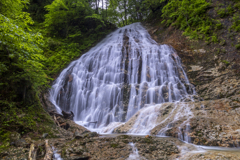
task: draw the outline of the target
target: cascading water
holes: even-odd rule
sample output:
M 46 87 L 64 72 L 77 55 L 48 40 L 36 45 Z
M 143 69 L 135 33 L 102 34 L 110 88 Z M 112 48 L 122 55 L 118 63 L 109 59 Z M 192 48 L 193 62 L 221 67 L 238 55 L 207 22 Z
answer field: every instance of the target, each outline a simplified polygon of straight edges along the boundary
M 145 158 L 140 156 L 138 152 L 138 149 L 136 148 L 134 143 L 133 143 L 128 144 L 132 147 L 132 152 L 126 160 L 147 160 Z
M 135 23 L 119 29 L 109 35 L 102 41 L 79 59 L 73 62 L 65 69 L 62 72 L 55 82 L 50 92 L 50 100 L 56 107 L 59 112 L 63 110 L 68 112 L 71 111 L 75 114 L 74 120 L 91 129 L 100 131 L 111 123 L 111 126 L 117 122 L 125 122 L 131 118 L 135 113 L 147 104 L 151 105 L 177 101 L 189 94 L 193 94 L 194 90 L 190 84 L 186 75 L 181 65 L 180 59 L 172 48 L 166 45 L 158 45 L 150 36 L 146 30 L 142 27 L 140 23 Z

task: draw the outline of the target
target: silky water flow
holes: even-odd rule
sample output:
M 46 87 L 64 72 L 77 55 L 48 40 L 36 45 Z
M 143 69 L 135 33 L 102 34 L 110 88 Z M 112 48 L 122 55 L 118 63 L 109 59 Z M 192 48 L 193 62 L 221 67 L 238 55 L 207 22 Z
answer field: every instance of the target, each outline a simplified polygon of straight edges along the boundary
M 67 68 L 62 71 L 60 75 L 56 80 L 50 91 L 50 100 L 56 107 L 59 114 L 63 110 L 67 112 L 73 111 L 74 115 L 74 121 L 79 124 L 84 126 L 92 131 L 96 131 L 101 133 L 106 132 L 111 133 L 113 129 L 130 119 L 134 114 L 140 110 L 148 114 L 135 122 L 135 126 L 140 126 L 130 130 L 129 133 L 136 134 L 148 134 L 151 129 L 156 126 L 157 113 L 155 111 L 156 107 L 162 107 L 158 104 L 169 102 L 178 102 L 185 97 L 195 94 L 194 88 L 190 83 L 181 65 L 181 61 L 176 52 L 173 48 L 167 45 L 159 45 L 152 39 L 148 33 L 140 23 L 135 23 L 118 29 L 109 35 L 97 45 L 77 60 L 72 62 Z M 187 105 L 183 107 L 183 113 L 178 113 L 173 120 L 177 120 L 183 114 L 191 118 L 192 114 Z M 165 130 L 167 130 L 167 126 L 158 134 L 164 135 Z M 188 126 L 188 120 L 183 124 Z

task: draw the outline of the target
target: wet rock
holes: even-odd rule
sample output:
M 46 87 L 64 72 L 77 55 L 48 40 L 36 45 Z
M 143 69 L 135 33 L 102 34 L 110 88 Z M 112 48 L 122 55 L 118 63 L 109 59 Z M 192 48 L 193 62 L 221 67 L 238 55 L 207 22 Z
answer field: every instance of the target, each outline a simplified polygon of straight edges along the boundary
M 28 144 L 32 143 L 32 141 L 30 137 L 26 137 L 28 138 L 25 138 L 25 140 Z
M 201 66 L 193 65 L 189 66 L 191 67 L 191 70 L 188 72 L 192 72 L 199 71 L 204 68 Z
M 66 120 L 67 119 L 73 120 L 74 115 L 72 111 L 70 112 L 68 112 L 62 111 L 63 116 Z
M 99 136 L 97 132 L 90 132 L 89 135 L 89 137 L 98 137 Z
M 202 49 L 197 49 L 199 50 L 194 50 L 194 52 L 202 54 L 206 53 L 206 50 Z
M 85 137 L 78 132 L 75 132 L 74 135 L 75 140 L 76 139 L 81 139 Z
M 42 136 L 42 138 L 46 138 L 48 135 L 48 133 L 44 133 Z
M 15 142 L 19 140 L 21 137 L 21 135 L 20 134 L 16 132 L 12 132 L 10 135 L 10 140 L 11 142 Z
M 20 140 L 15 141 L 15 146 L 18 147 L 23 147 L 23 148 L 27 147 L 28 143 L 23 139 L 18 139 Z
M 240 112 L 240 108 L 235 104 L 239 102 L 237 96 L 230 97 L 229 99 L 223 99 L 211 101 L 195 101 L 192 99 L 197 99 L 200 97 L 196 96 L 197 97 L 190 97 L 184 100 L 184 102 L 172 103 L 165 103 L 153 106 L 152 107 L 154 112 L 149 112 L 144 108 L 136 113 L 129 121 L 122 125 L 114 129 L 114 133 L 125 133 L 130 131 L 135 125 L 139 127 L 134 131 L 141 131 L 141 129 L 143 122 L 139 120 L 139 116 L 145 117 L 153 115 L 157 118 L 153 120 L 157 124 L 151 131 L 151 135 L 160 134 L 159 131 L 163 132 L 166 136 L 171 136 L 189 141 L 195 144 L 201 145 L 231 147 L 240 142 L 240 136 L 237 131 L 240 130 L 240 118 L 239 116 Z M 142 129 L 147 129 L 144 126 Z M 185 124 L 189 123 L 189 125 Z

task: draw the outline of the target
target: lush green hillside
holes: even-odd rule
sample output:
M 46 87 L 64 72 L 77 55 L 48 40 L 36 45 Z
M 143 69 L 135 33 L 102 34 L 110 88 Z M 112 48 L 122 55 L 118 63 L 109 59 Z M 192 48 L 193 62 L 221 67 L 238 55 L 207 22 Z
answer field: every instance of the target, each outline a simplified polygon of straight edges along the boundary
M 50 86 L 49 84 L 59 72 L 73 60 L 79 57 L 92 46 L 110 32 L 116 28 L 114 25 L 106 21 L 100 14 L 96 14 L 89 3 L 83 0 L 76 1 L 72 0 L 54 0 L 34 1 L 18 0 L 14 1 L 8 0 L 4 0 L 0 2 L 0 64 L 0 143 L 1 147 L 5 147 L 9 145 L 8 141 L 10 133 L 17 132 L 21 134 L 36 133 L 41 134 L 47 130 L 45 126 L 54 124 L 48 115 L 43 109 L 39 100 L 39 95 Z

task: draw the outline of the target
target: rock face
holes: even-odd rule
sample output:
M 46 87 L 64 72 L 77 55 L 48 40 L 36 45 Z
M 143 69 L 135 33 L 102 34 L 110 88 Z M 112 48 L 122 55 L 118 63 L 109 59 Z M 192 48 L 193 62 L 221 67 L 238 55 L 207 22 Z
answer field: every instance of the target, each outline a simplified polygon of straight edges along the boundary
M 222 46 L 218 44 L 212 44 L 206 45 L 206 42 L 200 40 L 196 41 L 187 39 L 185 36 L 182 36 L 182 32 L 171 27 L 166 28 L 158 23 L 151 22 L 151 24 L 144 23 L 145 27 L 151 35 L 154 40 L 160 44 L 167 44 L 172 46 L 176 50 L 182 61 L 183 67 L 186 72 L 190 82 L 195 86 L 197 94 L 205 101 L 197 102 L 188 102 L 184 104 L 189 107 L 192 114 L 181 116 L 175 114 L 176 110 L 182 111 L 180 104 L 163 104 L 162 107 L 158 107 L 158 111 L 161 116 L 157 120 L 158 125 L 150 130 L 152 134 L 160 134 L 164 129 L 166 135 L 182 138 L 190 141 L 195 144 L 204 145 L 234 147 L 239 146 L 239 134 L 240 124 L 239 113 L 240 103 L 239 99 L 240 95 L 240 70 L 239 59 L 240 61 L 239 51 L 229 44 Z M 130 128 L 134 124 L 136 119 L 131 119 L 132 124 L 128 123 L 116 129 L 115 132 L 131 132 Z M 162 114 L 164 112 L 170 114 L 174 107 L 177 107 L 169 118 L 164 118 L 167 116 Z M 174 118 L 174 116 L 179 118 L 178 119 Z M 182 129 L 178 129 L 179 126 Z
M 235 147 L 240 145 L 240 133 L 239 135 L 240 127 L 240 96 L 233 96 L 231 97 L 217 100 L 213 100 L 193 102 L 166 103 L 158 105 L 151 106 L 147 106 L 141 110 L 136 114 L 125 124 L 118 127 L 113 131 L 116 133 L 137 133 L 141 132 L 141 128 L 147 130 L 149 125 L 146 118 L 156 116 L 149 123 L 154 124 L 152 128 L 149 128 L 149 132 L 153 135 L 163 135 L 175 137 L 200 145 L 216 146 L 231 147 Z
M 105 160 L 110 159 L 123 160 L 127 159 L 132 152 L 133 152 L 132 147 L 128 144 L 133 142 L 138 150 L 139 156 L 148 159 L 169 159 L 173 155 L 179 153 L 178 147 L 175 143 L 176 139 L 169 139 L 169 140 L 150 137 L 149 138 L 141 137 L 133 137 L 125 135 L 120 136 L 106 137 L 92 137 L 94 138 L 89 137 L 79 140 L 73 141 L 69 144 L 62 145 L 58 143 L 58 148 L 63 148 L 61 153 L 63 158 L 65 157 L 69 159 L 83 158 L 91 157 L 91 159 L 96 160 L 100 160 L 104 159 Z
M 166 28 L 158 23 L 151 22 L 151 24 L 144 23 L 146 28 L 151 35 L 154 40 L 160 44 L 167 44 L 173 47 L 181 58 L 185 70 L 191 83 L 195 85 L 197 93 L 206 100 L 214 100 L 228 97 L 240 94 L 240 57 L 240 51 L 235 49 L 230 43 L 223 46 L 219 44 L 214 44 L 212 43 L 207 45 L 204 41 L 199 40 L 195 41 L 194 40 L 190 40 L 186 37 L 182 35 L 182 31 L 174 29 L 173 27 Z M 226 23 L 228 24 L 224 24 L 226 28 L 231 27 L 231 23 Z M 225 28 L 224 32 L 228 30 Z
M 77 124 L 72 120 L 73 116 L 73 114 L 71 113 L 66 115 L 65 111 L 63 115 L 62 115 L 57 112 L 55 106 L 49 101 L 49 97 L 48 93 L 47 93 L 42 96 L 42 98 L 43 104 L 46 111 L 49 112 L 49 113 L 57 126 L 61 128 L 60 130 L 59 130 L 61 134 L 63 134 L 67 136 L 71 136 L 76 132 L 80 133 L 80 134 L 84 132 L 90 132 L 89 130 L 84 127 L 81 126 Z M 58 136 L 57 134 L 56 136 Z

